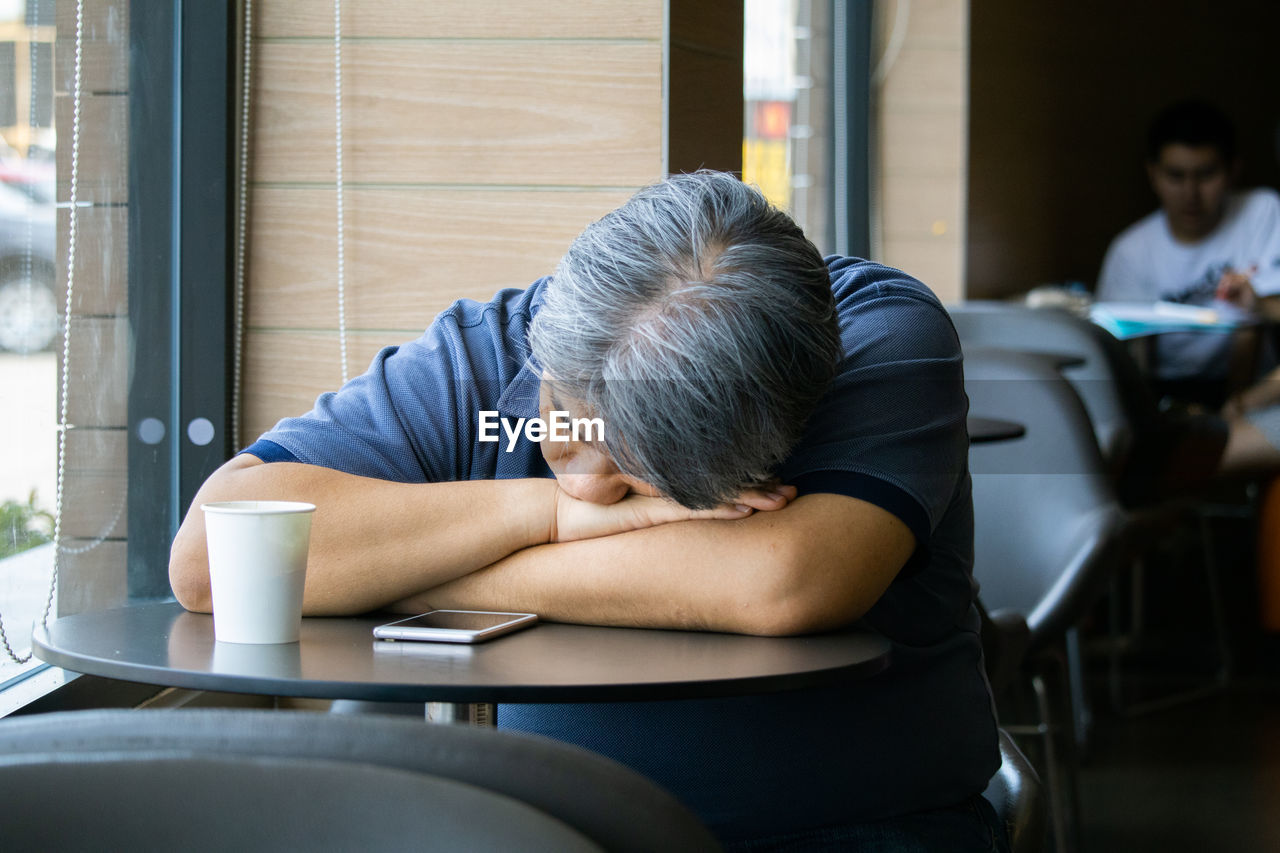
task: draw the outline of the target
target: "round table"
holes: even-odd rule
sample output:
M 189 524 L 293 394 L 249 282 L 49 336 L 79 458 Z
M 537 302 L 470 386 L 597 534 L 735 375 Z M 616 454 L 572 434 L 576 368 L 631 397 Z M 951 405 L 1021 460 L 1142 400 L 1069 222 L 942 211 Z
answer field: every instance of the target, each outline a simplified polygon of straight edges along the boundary
M 1021 423 L 1000 419 L 974 415 L 969 415 L 967 419 L 967 429 L 971 443 L 986 443 L 1016 439 L 1025 435 L 1025 426 Z
M 148 603 L 63 617 L 34 632 L 35 654 L 48 663 L 74 671 L 124 680 L 192 689 L 282 696 L 425 703 L 580 702 L 721 697 L 795 690 L 874 675 L 888 666 L 890 643 L 878 635 L 859 628 L 802 637 L 772 638 L 713 633 L 600 627 L 546 623 L 477 645 L 374 640 L 371 628 L 399 617 L 386 614 L 343 618 L 304 618 L 298 644 L 246 645 L 215 642 L 211 615 L 189 613 L 176 603 Z

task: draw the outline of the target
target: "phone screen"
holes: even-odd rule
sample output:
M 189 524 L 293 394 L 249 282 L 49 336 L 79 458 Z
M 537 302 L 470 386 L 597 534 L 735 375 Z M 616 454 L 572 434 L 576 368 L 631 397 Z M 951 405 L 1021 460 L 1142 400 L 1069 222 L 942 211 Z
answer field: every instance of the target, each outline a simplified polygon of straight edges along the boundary
M 375 637 L 386 640 L 411 640 L 464 643 L 479 642 L 530 626 L 538 620 L 535 614 L 477 611 L 436 610 L 375 627 L 373 632 Z
M 502 613 L 452 611 L 434 611 L 394 623 L 398 626 L 409 628 L 449 629 L 469 631 L 482 630 L 510 622 L 517 618 L 516 614 Z

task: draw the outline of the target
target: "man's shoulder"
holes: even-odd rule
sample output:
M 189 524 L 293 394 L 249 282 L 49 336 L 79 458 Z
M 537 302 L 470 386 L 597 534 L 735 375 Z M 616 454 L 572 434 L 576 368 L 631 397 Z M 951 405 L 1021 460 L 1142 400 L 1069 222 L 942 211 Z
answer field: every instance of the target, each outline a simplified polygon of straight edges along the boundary
M 1251 219 L 1264 218 L 1272 222 L 1280 213 L 1280 194 L 1270 187 L 1259 187 L 1238 193 L 1237 197 L 1243 217 Z
M 541 304 L 546 285 L 550 281 L 550 277 L 543 277 L 526 288 L 506 288 L 498 290 L 487 302 L 468 298 L 458 299 L 437 315 L 435 322 L 447 322 L 462 328 L 475 327 L 495 320 L 502 324 L 512 321 L 528 322 Z
M 833 294 L 842 315 L 849 306 L 880 300 L 906 300 L 927 304 L 944 312 L 941 302 L 929 287 L 914 277 L 898 269 L 886 265 L 856 257 L 829 256 L 826 261 L 831 278 Z
M 1156 209 L 1123 229 L 1112 241 L 1109 248 L 1110 253 L 1135 251 L 1148 248 L 1156 241 L 1162 238 L 1168 239 L 1163 211 Z

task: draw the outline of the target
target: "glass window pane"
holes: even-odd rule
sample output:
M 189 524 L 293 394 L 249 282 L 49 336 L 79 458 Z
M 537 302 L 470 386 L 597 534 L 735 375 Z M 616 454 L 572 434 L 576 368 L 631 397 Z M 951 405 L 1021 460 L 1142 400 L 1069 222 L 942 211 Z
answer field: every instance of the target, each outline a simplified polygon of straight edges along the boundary
M 759 187 L 774 204 L 788 211 L 822 251 L 831 251 L 827 233 L 830 177 L 827 152 L 830 73 L 829 0 L 747 0 L 745 7 L 743 178 Z
M 0 648 L 0 684 L 40 662 L 29 655 L 31 628 L 45 617 L 123 601 L 126 463 L 124 401 L 131 349 L 126 258 L 127 99 L 120 81 L 127 78 L 127 0 L 84 0 L 80 44 L 79 92 L 76 96 L 77 2 L 0 2 L 0 44 L 11 46 L 12 62 L 0 61 L 0 99 L 13 107 L 0 113 L 0 329 L 0 557 L 0 615 L 9 649 Z M 78 120 L 80 145 L 73 158 L 71 125 Z M 61 577 L 55 594 L 53 587 L 55 552 Z

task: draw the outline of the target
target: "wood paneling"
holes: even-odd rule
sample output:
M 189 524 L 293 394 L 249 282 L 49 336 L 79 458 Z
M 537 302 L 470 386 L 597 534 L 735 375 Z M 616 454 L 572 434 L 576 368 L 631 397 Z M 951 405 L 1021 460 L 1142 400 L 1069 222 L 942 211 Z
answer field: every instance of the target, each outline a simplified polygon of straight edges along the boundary
M 880 152 L 881 173 L 886 176 L 900 177 L 945 177 L 951 180 L 965 170 L 964 146 L 955 138 L 957 117 L 953 111 L 884 111 L 880 117 L 882 146 Z
M 79 318 L 73 316 L 68 326 L 71 336 L 70 390 L 68 397 L 68 420 L 72 425 L 86 427 L 117 427 L 126 425 L 127 400 L 132 354 L 131 332 L 128 317 L 106 318 Z M 61 340 L 55 346 L 58 356 L 60 376 L 63 368 Z
M 624 201 L 626 191 L 572 192 L 405 188 L 382 189 L 352 188 L 345 193 L 347 324 L 350 329 L 400 329 L 417 335 L 437 313 L 462 296 L 484 300 L 502 287 L 522 287 L 551 272 L 565 249 L 584 226 Z M 335 191 L 327 188 L 260 187 L 253 192 L 250 267 L 253 275 L 248 324 L 253 327 L 325 328 L 337 325 Z
M 60 558 L 60 575 L 56 608 L 57 616 L 66 616 L 90 610 L 107 609 L 127 604 L 127 547 L 125 542 L 116 540 L 98 541 L 63 537 L 62 546 L 64 551 Z
M 98 93 L 122 93 L 128 89 L 128 45 L 125 41 L 85 41 L 82 52 L 81 87 L 82 96 Z M 74 41 L 58 39 L 55 49 L 55 92 L 60 95 L 71 93 L 74 78 L 75 46 Z
M 103 538 L 125 538 L 127 531 L 127 434 L 125 430 L 74 429 L 67 432 L 66 455 L 66 486 L 64 490 L 62 532 L 66 536 L 89 540 Z
M 881 97 L 893 103 L 896 109 L 935 109 L 941 107 L 956 109 L 964 108 L 967 101 L 967 81 L 964 71 L 964 51 L 951 49 L 902 47 L 885 80 Z
M 81 98 L 81 133 L 77 169 L 78 201 L 97 203 L 122 203 L 127 201 L 128 98 L 123 95 L 86 95 Z M 69 201 L 72 153 L 71 136 L 73 105 L 71 95 L 58 95 L 55 99 L 56 126 L 61 130 L 61 140 L 57 148 L 57 200 Z
M 344 178 L 351 183 L 555 184 L 577 186 L 638 186 L 658 178 L 661 137 L 661 47 L 659 43 L 605 44 L 586 42 L 408 42 L 376 41 L 347 44 L 343 56 Z M 254 178 L 266 182 L 333 182 L 335 173 L 335 126 L 332 46 L 307 42 L 268 42 L 261 45 L 256 90 Z
M 338 334 L 334 332 L 261 331 L 248 333 L 245 340 L 245 406 L 242 435 L 246 445 L 271 427 L 282 417 L 298 415 L 310 410 L 318 394 L 337 389 L 341 383 Z M 365 371 L 375 355 L 383 346 L 400 343 L 417 335 L 397 335 L 393 333 L 349 333 L 348 338 L 348 358 L 351 378 Z
M 885 0 L 877 6 L 878 38 L 877 69 L 884 77 L 876 96 L 875 138 L 878 245 L 873 248 L 879 259 L 920 278 L 945 301 L 959 300 L 963 293 L 966 171 L 965 148 L 967 97 L 967 3 L 962 0 L 928 0 L 908 6 L 903 0 Z M 899 51 L 886 56 L 892 29 L 905 26 Z
M 347 36 L 363 37 L 573 39 L 623 39 L 660 37 L 664 3 L 660 0 L 576 0 L 571 4 L 553 5 L 541 0 L 381 0 L 377 2 L 351 2 L 343 4 L 342 33 Z M 259 23 L 256 29 L 258 37 L 333 37 L 333 3 L 329 0 L 279 0 L 258 5 Z
M 91 0 L 83 4 L 83 13 L 81 90 L 84 95 L 99 92 L 124 92 L 128 87 L 129 25 L 127 0 Z M 76 43 L 75 39 L 77 3 L 66 0 L 54 3 L 58 37 L 55 49 L 55 92 L 65 94 L 71 92 L 74 70 Z M 60 124 L 60 128 L 70 127 Z
M 954 242 L 963 224 L 963 211 L 961 199 L 962 188 L 956 180 L 940 181 L 930 177 L 904 176 L 895 179 L 892 192 L 882 200 L 882 224 L 885 240 L 898 239 L 922 240 L 940 239 Z
M 350 374 L 358 375 L 381 346 L 415 338 L 439 311 L 461 296 L 487 300 L 500 287 L 522 287 L 551 271 L 568 244 L 587 223 L 624 201 L 633 189 L 661 178 L 665 128 L 673 170 L 709 166 L 737 171 L 741 156 L 741 4 L 611 0 L 556 5 L 530 0 L 443 0 L 437 3 L 360 1 L 343 5 L 344 254 Z M 283 417 L 308 411 L 317 395 L 340 385 L 337 325 L 333 35 L 332 5 L 318 0 L 258 6 L 255 49 L 248 322 L 244 360 L 244 437 L 250 440 Z M 672 30 L 663 32 L 668 4 Z M 675 47 L 664 57 L 667 36 Z
M 72 313 L 78 315 L 125 315 L 128 309 L 127 278 L 127 207 L 88 207 L 79 209 L 77 224 L 76 275 L 73 284 Z M 61 285 L 65 287 L 68 238 L 70 214 L 66 208 L 57 212 L 58 238 L 57 276 Z M 65 303 L 65 288 L 59 293 L 59 310 L 63 312 Z

